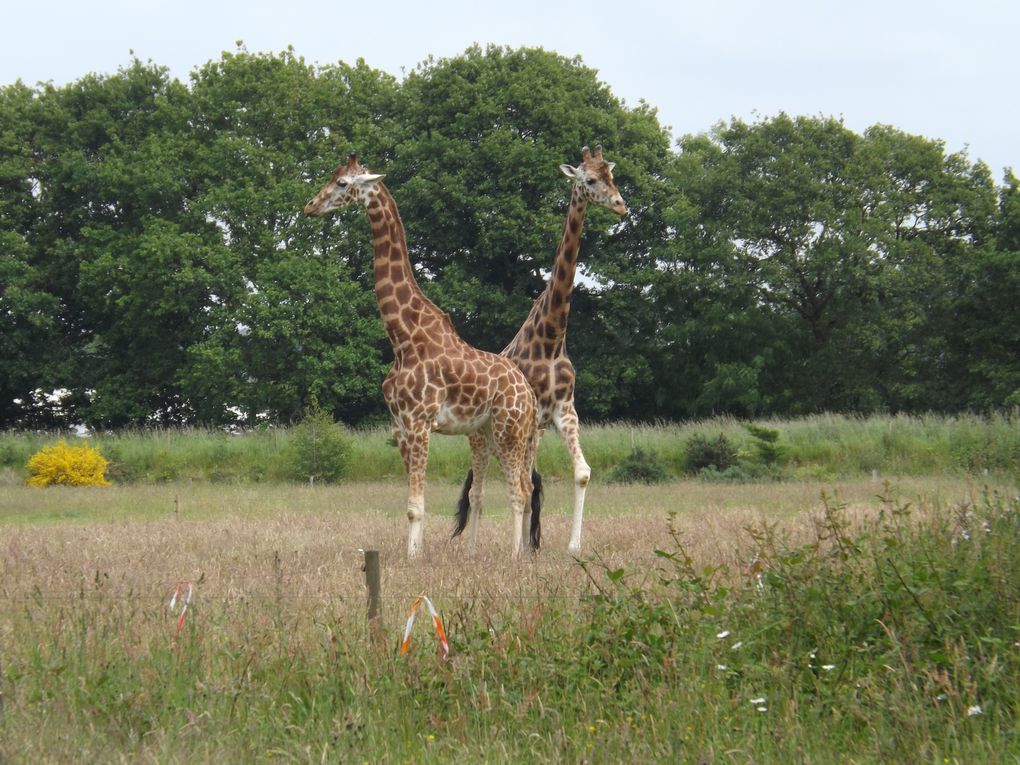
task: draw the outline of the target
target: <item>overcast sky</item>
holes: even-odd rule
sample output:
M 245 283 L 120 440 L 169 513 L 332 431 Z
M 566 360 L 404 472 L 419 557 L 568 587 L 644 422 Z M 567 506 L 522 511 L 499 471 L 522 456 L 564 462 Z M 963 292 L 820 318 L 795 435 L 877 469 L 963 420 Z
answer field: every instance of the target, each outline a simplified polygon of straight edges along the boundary
M 944 141 L 949 152 L 967 148 L 969 157 L 986 161 L 999 182 L 1005 165 L 1020 170 L 1020 3 L 1010 0 L 840 0 L 735 0 L 691 2 L 684 0 L 591 0 L 587 2 L 458 0 L 274 2 L 263 0 L 72 0 L 38 3 L 4 0 L 0 36 L 0 83 L 52 81 L 62 85 L 91 72 L 112 73 L 131 62 L 131 54 L 167 67 L 179 79 L 242 40 L 249 51 L 279 52 L 291 45 L 309 64 L 358 59 L 399 77 L 427 57 L 456 56 L 473 43 L 542 47 L 568 56 L 579 55 L 630 106 L 646 100 L 675 135 L 704 132 L 733 115 L 747 120 L 779 113 L 838 116 L 856 132 L 878 122 Z

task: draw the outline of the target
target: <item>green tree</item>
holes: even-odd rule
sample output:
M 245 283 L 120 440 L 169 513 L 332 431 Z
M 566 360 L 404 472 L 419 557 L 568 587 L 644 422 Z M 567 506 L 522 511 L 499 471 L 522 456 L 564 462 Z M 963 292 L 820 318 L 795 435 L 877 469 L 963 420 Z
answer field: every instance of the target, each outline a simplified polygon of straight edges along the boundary
M 370 240 L 364 226 L 351 235 L 335 224 L 319 225 L 302 219 L 301 208 L 355 143 L 377 152 L 384 135 L 384 115 L 391 112 L 397 86 L 391 78 L 365 66 L 341 64 L 318 70 L 289 52 L 278 55 L 250 54 L 243 50 L 208 64 L 193 75 L 192 91 L 195 104 L 195 138 L 202 146 L 202 185 L 191 203 L 217 230 L 217 239 L 227 254 L 224 285 L 207 314 L 204 336 L 189 349 L 189 360 L 181 375 L 184 391 L 202 422 L 297 420 L 312 400 L 341 419 L 355 421 L 382 410 L 378 386 L 384 374 L 383 338 L 371 289 Z
M 33 97 L 29 146 L 31 161 L 17 182 L 32 189 L 32 221 L 22 232 L 32 270 L 45 290 L 60 337 L 38 383 L 40 390 L 65 389 L 70 391 L 65 414 L 100 425 L 118 425 L 165 417 L 180 405 L 171 381 L 182 360 L 182 351 L 201 316 L 172 287 L 179 276 L 164 258 L 151 257 L 156 250 L 165 253 L 165 223 L 188 232 L 196 227 L 180 202 L 189 185 L 180 168 L 187 163 L 178 137 L 185 127 L 187 91 L 161 68 L 137 62 L 109 77 L 89 76 L 62 88 L 46 85 Z M 196 270 L 189 254 L 181 253 L 174 262 L 185 270 Z
M 873 353 L 882 363 L 869 371 L 888 408 L 954 410 L 967 406 L 967 385 L 961 373 L 967 362 L 949 347 L 957 320 L 958 299 L 981 252 L 992 245 L 996 200 L 994 186 L 986 165 L 970 163 L 963 153 L 947 154 L 941 142 L 910 135 L 886 126 L 876 126 L 865 132 L 866 145 L 862 163 L 869 170 L 863 192 L 870 248 L 881 258 L 880 309 L 871 315 L 872 337 L 878 338 Z
M 495 351 L 502 349 L 519 327 L 535 296 L 543 289 L 561 233 L 570 191 L 557 166 L 565 162 L 577 163 L 582 146 L 601 143 L 607 156 L 617 163 L 614 178 L 633 212 L 622 223 L 607 211 L 589 208 L 581 249 L 582 277 L 575 289 L 568 344 L 579 369 L 577 404 L 588 417 L 625 413 L 628 403 L 643 397 L 628 386 L 648 381 L 641 357 L 632 350 L 619 356 L 616 346 L 635 333 L 618 323 L 618 297 L 609 295 L 634 273 L 628 261 L 641 254 L 642 238 L 654 225 L 656 194 L 661 193 L 662 168 L 669 159 L 669 139 L 650 108 L 627 109 L 583 62 L 539 49 L 474 48 L 454 58 L 428 61 L 407 76 L 401 88 L 393 164 L 385 169 L 401 208 L 412 258 L 425 278 L 423 288 L 449 313 L 462 336 L 476 346 Z M 609 338 L 603 333 L 606 321 L 619 331 Z
M 960 270 L 958 298 L 951 303 L 952 313 L 947 343 L 960 374 L 959 384 L 966 406 L 979 409 L 1012 408 L 1020 406 L 1020 317 L 1015 309 L 1016 297 L 1020 292 L 1020 181 L 1009 171 L 999 192 L 995 244 L 975 248 Z
M 45 278 L 34 255 L 31 233 L 39 213 L 37 199 L 39 188 L 33 173 L 32 137 L 35 96 L 34 91 L 19 83 L 0 89 L 0 359 L 0 426 L 50 424 L 45 407 L 37 411 L 38 395 L 49 383 L 50 371 L 57 360 L 61 337 L 57 319 L 58 301 L 46 288 Z
M 228 53 L 198 69 L 184 85 L 158 66 L 135 60 L 112 76 L 88 75 L 66 86 L 12 84 L 0 92 L 0 426 L 45 426 L 81 420 L 101 428 L 144 423 L 294 421 L 315 401 L 331 416 L 353 422 L 382 414 L 379 386 L 390 353 L 376 313 L 368 222 L 354 213 L 319 222 L 303 218 L 300 208 L 351 149 L 386 178 L 400 204 L 420 282 L 471 344 L 498 352 L 516 331 L 550 269 L 570 193 L 556 166 L 577 160 L 582 145 L 602 143 L 631 212 L 623 221 L 599 208 L 588 209 L 568 345 L 578 371 L 577 404 L 584 418 L 679 418 L 726 412 L 743 416 L 834 410 L 990 408 L 1020 404 L 1020 333 L 1012 306 L 1020 265 L 1020 192 L 1013 174 L 997 189 L 987 168 L 933 140 L 878 124 L 859 136 L 834 118 L 778 116 L 749 123 L 733 119 L 702 135 L 681 137 L 676 152 L 650 106 L 626 107 L 582 60 L 538 49 L 474 48 L 458 56 L 424 62 L 400 83 L 363 63 L 310 66 L 290 50 L 277 54 Z M 53 390 L 69 392 L 59 404 L 47 399 Z
M 783 351 L 782 336 L 777 319 L 759 298 L 754 280 L 735 243 L 735 228 L 732 211 L 737 172 L 720 145 L 708 136 L 684 136 L 679 143 L 679 153 L 668 169 L 667 184 L 672 193 L 662 204 L 665 235 L 651 239 L 652 266 L 645 268 L 636 282 L 647 284 L 644 300 L 654 318 L 653 347 L 649 351 L 656 374 L 655 411 L 668 418 L 682 418 L 726 412 L 749 416 L 770 408 L 774 390 L 767 377 L 770 358 Z
M 702 320 L 682 336 L 683 346 L 704 354 L 697 403 L 743 414 L 758 410 L 794 413 L 826 409 L 858 411 L 885 408 L 953 408 L 963 404 L 950 383 L 953 373 L 944 349 L 961 267 L 988 239 L 994 212 L 994 191 L 983 165 L 970 165 L 963 154 L 946 155 L 942 144 L 879 125 L 860 137 L 835 119 L 779 116 L 750 125 L 734 119 L 706 136 L 682 138 L 678 182 L 689 207 L 673 206 L 681 222 L 661 261 L 683 270 L 684 277 L 656 279 L 681 296 L 691 315 Z M 672 318 L 667 335 L 686 325 Z

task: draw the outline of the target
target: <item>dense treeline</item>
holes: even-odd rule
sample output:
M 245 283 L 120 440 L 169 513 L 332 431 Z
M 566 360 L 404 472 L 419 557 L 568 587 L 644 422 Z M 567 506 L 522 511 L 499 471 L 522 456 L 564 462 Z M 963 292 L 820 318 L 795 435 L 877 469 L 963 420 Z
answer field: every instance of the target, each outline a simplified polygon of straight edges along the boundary
M 550 267 L 570 192 L 557 164 L 577 161 L 582 144 L 602 143 L 632 214 L 622 222 L 601 209 L 590 209 L 582 247 L 583 276 L 573 299 L 569 348 L 578 368 L 578 409 L 588 418 L 669 419 L 709 414 L 782 415 L 822 411 L 952 411 L 1020 406 L 1020 318 L 1012 305 L 1020 289 L 1020 185 L 1010 171 L 997 186 L 988 167 L 944 150 L 943 143 L 880 125 L 858 135 L 833 118 L 778 115 L 749 124 L 736 119 L 674 143 L 650 106 L 625 107 L 583 62 L 536 49 L 472 48 L 456 58 L 427 61 L 400 81 L 363 63 L 311 66 L 295 55 L 229 54 L 194 71 L 185 85 L 158 66 L 137 61 L 112 76 L 86 76 L 68 86 L 9 84 L 0 98 L 0 427 L 36 427 L 82 422 L 101 428 L 138 424 L 294 421 L 313 400 L 353 424 L 382 414 L 379 386 L 390 353 L 375 311 L 367 221 L 355 211 L 322 221 L 300 216 L 303 204 L 351 148 L 386 179 L 400 205 L 420 280 L 470 343 L 499 351 L 519 326 Z

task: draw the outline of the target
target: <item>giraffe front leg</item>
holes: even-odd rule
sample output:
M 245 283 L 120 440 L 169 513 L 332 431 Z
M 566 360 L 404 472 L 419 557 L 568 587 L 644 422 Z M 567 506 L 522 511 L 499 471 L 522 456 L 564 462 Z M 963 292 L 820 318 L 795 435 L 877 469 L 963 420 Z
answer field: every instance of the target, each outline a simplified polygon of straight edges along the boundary
M 564 440 L 573 461 L 574 475 L 575 498 L 571 533 L 568 549 L 571 553 L 578 553 L 581 548 L 581 536 L 586 490 L 590 481 L 591 470 L 585 459 L 579 443 L 579 427 L 578 418 L 572 400 L 562 405 L 554 415 L 554 423 Z
M 401 428 L 397 433 L 398 445 L 404 459 L 408 480 L 407 518 L 409 523 L 407 555 L 409 559 L 414 559 L 423 552 L 425 508 L 425 476 L 429 445 L 429 428 L 425 425 L 419 427 Z

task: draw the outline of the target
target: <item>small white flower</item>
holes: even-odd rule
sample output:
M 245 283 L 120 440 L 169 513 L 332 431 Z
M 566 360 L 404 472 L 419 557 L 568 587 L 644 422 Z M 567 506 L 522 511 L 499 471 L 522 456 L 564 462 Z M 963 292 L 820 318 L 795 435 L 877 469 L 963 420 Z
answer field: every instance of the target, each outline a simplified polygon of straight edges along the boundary
M 768 711 L 768 708 L 765 706 L 758 706 L 756 711 L 762 712 L 764 712 L 763 713 Z
M 716 637 L 719 639 L 723 639 L 727 637 L 731 634 L 729 630 L 723 630 L 722 632 L 718 633 Z
M 754 705 L 764 705 L 767 701 L 766 697 L 761 697 L 759 698 L 752 699 L 748 702 Z
M 973 705 L 968 708 L 967 713 L 969 717 L 981 715 L 983 711 L 980 705 Z
M 742 647 L 743 643 L 742 641 L 739 641 L 732 645 L 730 650 L 737 650 L 741 647 Z
M 831 664 L 825 664 L 827 665 L 822 665 L 822 669 L 828 672 L 828 671 L 832 671 L 835 667 L 835 665 Z
M 727 669 L 727 665 L 721 664 L 717 664 L 717 670 L 722 671 L 728 670 Z

